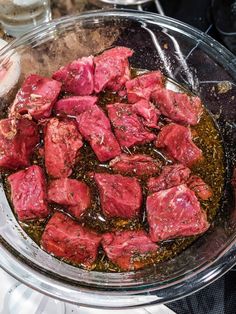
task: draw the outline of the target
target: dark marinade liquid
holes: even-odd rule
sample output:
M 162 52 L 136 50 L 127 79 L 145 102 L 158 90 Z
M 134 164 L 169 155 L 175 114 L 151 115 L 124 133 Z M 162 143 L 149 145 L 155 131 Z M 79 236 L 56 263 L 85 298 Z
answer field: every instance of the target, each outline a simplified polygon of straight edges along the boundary
M 118 230 L 133 230 L 144 229 L 148 232 L 148 226 L 145 211 L 145 204 L 147 195 L 146 178 L 139 179 L 143 190 L 143 203 L 140 217 L 135 219 L 130 220 L 118 218 L 108 219 L 102 212 L 97 187 L 89 175 L 90 172 L 103 172 L 116 173 L 108 166 L 109 162 L 103 163 L 99 162 L 89 144 L 85 141 L 83 146 L 80 150 L 77 162 L 71 177 L 72 178 L 84 181 L 90 187 L 92 199 L 91 206 L 86 211 L 79 221 L 83 225 L 100 233 Z M 206 201 L 200 201 L 202 207 L 207 213 L 209 223 L 213 221 L 220 204 L 224 182 L 224 173 L 225 173 L 223 149 L 221 137 L 212 117 L 205 108 L 200 121 L 196 126 L 191 127 L 194 143 L 203 150 L 204 159 L 191 168 L 192 173 L 200 176 L 213 190 L 213 197 Z M 159 242 L 160 248 L 156 254 L 148 255 L 142 261 L 145 266 L 152 265 L 173 257 L 188 247 L 199 236 L 194 236 Z M 161 161 L 163 166 L 173 163 L 166 158 L 163 152 L 151 143 L 130 148 L 123 152 L 132 154 L 143 153 Z M 39 245 L 42 234 L 46 224 L 50 217 L 45 220 L 28 222 L 18 222 L 21 226 L 30 237 Z M 100 247 L 98 257 L 91 269 L 98 271 L 120 272 L 121 270 L 108 260 L 102 249 Z M 106 111 L 106 105 L 110 103 L 121 102 L 127 102 L 127 100 L 121 98 L 116 94 L 108 92 L 100 93 L 98 104 Z M 5 191 L 12 208 L 13 208 L 10 198 L 10 190 L 7 182 L 7 178 L 11 171 L 3 171 L 2 175 Z M 36 151 L 32 159 L 32 164 L 37 164 L 41 166 L 45 169 L 43 159 Z M 52 213 L 59 210 L 66 212 L 63 207 L 55 204 L 49 204 Z M 133 76 L 137 76 L 139 72 L 132 70 Z M 161 123 L 166 124 L 165 119 L 161 116 Z M 74 265 L 80 267 L 84 267 L 81 265 Z M 40 145 L 43 146 L 43 139 Z M 47 177 L 48 182 L 51 180 Z M 176 84 L 180 89 L 182 88 Z

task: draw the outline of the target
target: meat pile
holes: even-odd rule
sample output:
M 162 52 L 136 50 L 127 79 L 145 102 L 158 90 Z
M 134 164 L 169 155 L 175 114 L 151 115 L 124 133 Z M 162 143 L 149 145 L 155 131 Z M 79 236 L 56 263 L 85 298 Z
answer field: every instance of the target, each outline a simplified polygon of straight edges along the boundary
M 209 228 L 206 213 L 201 207 L 200 200 L 208 200 L 212 195 L 211 188 L 199 177 L 192 173 L 191 167 L 204 158 L 202 151 L 195 144 L 192 139 L 191 127 L 199 122 L 203 109 L 199 97 L 171 91 L 165 88 L 165 79 L 160 71 L 149 72 L 132 78 L 128 58 L 133 56 L 133 51 L 125 47 L 115 47 L 95 56 L 84 57 L 62 67 L 49 78 L 33 74 L 27 77 L 10 108 L 8 117 L 0 122 L 0 167 L 14 171 L 8 178 L 14 210 L 20 221 L 38 220 L 47 218 L 47 223 L 42 236 L 41 245 L 44 250 L 65 261 L 91 268 L 96 261 L 101 246 L 108 259 L 122 270 L 133 270 L 143 267 L 148 256 L 158 255 L 159 241 L 201 234 Z M 108 172 L 98 172 L 96 168 L 89 176 L 96 186 L 103 215 L 111 219 L 140 219 L 145 206 L 149 230 L 114 230 L 101 234 L 88 228 L 80 219 L 91 206 L 94 200 L 90 185 L 73 177 L 75 166 L 80 164 L 80 153 L 85 141 L 89 143 L 98 160 L 109 168 Z M 134 154 L 129 153 L 132 146 L 151 145 L 169 160 L 170 164 L 165 164 L 160 160 L 149 155 L 140 153 Z M 120 102 L 110 103 L 105 106 L 100 103 L 100 93 L 110 91 L 120 96 Z M 33 163 L 32 155 L 39 151 L 45 163 L 39 165 Z M 49 204 L 59 204 L 62 211 L 51 211 Z M 144 188 L 149 191 L 147 197 L 142 193 Z

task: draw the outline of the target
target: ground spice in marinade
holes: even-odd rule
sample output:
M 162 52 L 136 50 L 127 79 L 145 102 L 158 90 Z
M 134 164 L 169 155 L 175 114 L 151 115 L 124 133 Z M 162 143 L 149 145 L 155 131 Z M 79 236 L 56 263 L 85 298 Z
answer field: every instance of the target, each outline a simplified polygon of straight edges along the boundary
M 204 159 L 191 168 L 193 174 L 199 175 L 213 190 L 213 197 L 206 201 L 201 201 L 201 205 L 207 213 L 208 221 L 212 222 L 219 207 L 224 183 L 224 160 L 223 148 L 220 134 L 212 117 L 205 108 L 199 124 L 191 128 L 193 136 L 193 140 L 198 147 L 203 150 Z M 147 195 L 147 191 L 145 183 L 145 178 L 140 179 L 144 195 L 142 212 L 142 216 L 138 219 L 127 220 L 118 218 L 114 219 L 107 219 L 102 213 L 98 194 L 98 190 L 95 184 L 91 179 L 89 173 L 93 171 L 113 173 L 112 169 L 109 168 L 108 162 L 102 164 L 99 162 L 89 144 L 85 142 L 80 151 L 76 166 L 71 177 L 86 182 L 91 190 L 92 202 L 90 207 L 83 216 L 81 220 L 82 224 L 100 233 L 112 230 L 137 230 L 143 228 L 148 229 L 145 212 L 145 200 Z M 192 243 L 198 237 L 189 237 L 166 241 L 160 244 L 160 250 L 157 254 L 147 255 L 145 262 L 148 265 L 169 259 L 178 254 Z M 141 153 L 149 155 L 154 158 L 160 160 L 163 166 L 171 162 L 163 155 L 163 151 L 158 150 L 152 143 L 148 144 L 137 146 L 127 149 L 126 153 Z M 37 221 L 20 223 L 22 227 L 31 238 L 38 244 L 48 219 L 45 221 Z M 92 269 L 99 271 L 109 271 L 116 272 L 121 270 L 118 267 L 111 263 L 105 255 L 102 249 L 100 249 L 98 258 Z M 106 104 L 117 102 L 126 102 L 126 99 L 120 97 L 115 93 L 101 92 L 99 98 L 99 105 L 105 110 Z M 10 193 L 7 178 L 11 171 L 5 171 L 1 174 L 7 196 L 10 202 Z M 41 154 L 35 153 L 33 157 L 32 163 L 38 164 L 44 168 L 43 158 Z M 58 210 L 63 211 L 63 207 L 50 204 L 51 212 Z M 133 70 L 133 77 L 139 72 Z M 162 123 L 165 124 L 165 119 L 161 118 Z M 137 255 L 136 260 L 140 259 Z M 40 145 L 43 146 L 43 141 Z

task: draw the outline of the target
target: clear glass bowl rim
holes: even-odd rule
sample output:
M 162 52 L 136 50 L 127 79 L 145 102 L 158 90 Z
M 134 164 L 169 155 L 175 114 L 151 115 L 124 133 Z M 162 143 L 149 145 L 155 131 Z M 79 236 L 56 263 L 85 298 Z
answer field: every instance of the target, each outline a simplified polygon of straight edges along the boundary
M 95 307 L 86 301 L 82 301 L 83 297 L 88 299 L 94 296 L 107 297 L 120 297 L 125 296 L 134 297 L 134 302 L 130 305 L 123 305 L 112 306 L 96 305 L 97 308 L 127 308 L 162 303 L 166 303 L 188 295 L 195 292 L 216 280 L 236 264 L 236 234 L 227 243 L 224 249 L 214 261 L 202 265 L 191 273 L 186 276 L 164 286 L 157 283 L 138 287 L 126 287 L 122 290 L 109 290 L 104 287 L 104 290 L 94 289 L 72 285 L 47 277 L 43 272 L 40 272 L 24 263 L 7 250 L 0 240 L 0 266 L 7 272 L 18 280 L 32 288 L 49 296 L 68 302 Z M 227 67 L 236 75 L 236 58 L 231 52 L 211 37 L 195 28 L 186 24 L 171 18 L 147 12 L 119 9 L 121 10 L 107 10 L 91 11 L 76 15 L 64 17 L 41 25 L 29 33 L 13 41 L 0 50 L 0 58 L 8 52 L 21 45 L 28 44 L 32 40 L 43 38 L 48 31 L 60 25 L 67 26 L 88 18 L 118 17 L 137 20 L 141 19 L 156 23 L 161 26 L 167 26 L 171 29 L 176 29 L 183 34 L 199 41 L 211 51 L 218 55 L 220 50 L 221 59 L 227 63 Z M 135 297 L 142 297 L 151 293 L 158 295 L 158 298 L 154 301 L 143 301 L 141 305 L 135 301 Z

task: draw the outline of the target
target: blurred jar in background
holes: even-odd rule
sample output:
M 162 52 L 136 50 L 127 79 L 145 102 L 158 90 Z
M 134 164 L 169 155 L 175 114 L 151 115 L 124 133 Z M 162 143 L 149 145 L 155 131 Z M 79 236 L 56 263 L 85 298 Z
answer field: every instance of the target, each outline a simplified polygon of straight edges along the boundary
M 12 36 L 17 37 L 29 31 L 34 27 L 44 22 L 48 22 L 51 18 L 50 0 L 0 0 L 0 22 L 2 25 L 3 29 L 7 34 Z

